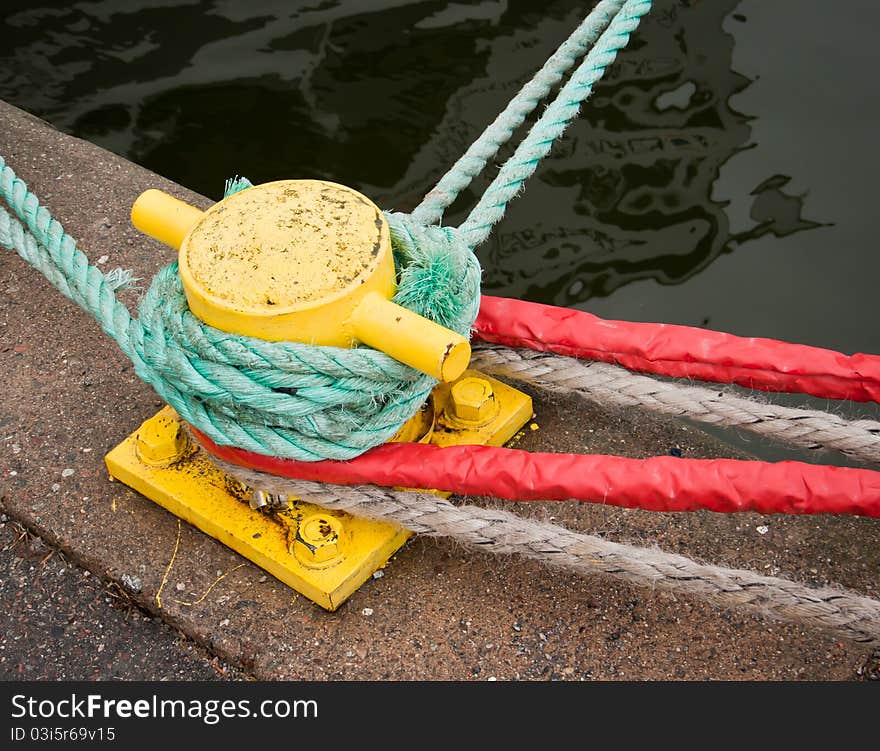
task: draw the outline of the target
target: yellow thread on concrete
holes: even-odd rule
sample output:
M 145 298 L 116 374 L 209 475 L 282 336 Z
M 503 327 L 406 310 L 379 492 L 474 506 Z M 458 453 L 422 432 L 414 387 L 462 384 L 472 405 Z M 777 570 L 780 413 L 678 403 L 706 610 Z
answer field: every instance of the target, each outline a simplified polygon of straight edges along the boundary
M 160 586 L 155 596 L 158 609 L 162 609 L 161 597 L 161 593 L 168 579 L 178 551 L 181 534 L 181 522 L 180 518 L 177 518 L 177 534 L 175 543 L 171 558 L 167 566 L 160 584 Z
M 214 581 L 200 597 L 196 600 L 191 602 L 189 601 L 183 601 L 175 599 L 174 602 L 184 606 L 194 606 L 203 602 L 213 589 L 225 578 L 232 573 L 247 565 L 243 563 L 238 565 L 229 571 L 217 577 Z

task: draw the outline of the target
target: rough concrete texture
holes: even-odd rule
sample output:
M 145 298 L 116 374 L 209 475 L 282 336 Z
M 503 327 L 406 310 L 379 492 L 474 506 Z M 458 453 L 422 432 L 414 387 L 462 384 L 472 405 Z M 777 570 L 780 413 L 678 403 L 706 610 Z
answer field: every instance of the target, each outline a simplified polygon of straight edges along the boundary
M 873 669 L 868 648 L 835 640 L 809 628 L 768 622 L 752 615 L 602 577 L 580 578 L 532 562 L 470 551 L 449 540 L 413 539 L 399 552 L 379 578 L 369 580 L 341 609 L 330 615 L 249 563 L 218 543 L 183 523 L 178 548 L 158 610 L 156 596 L 175 546 L 179 523 L 169 513 L 106 476 L 102 455 L 161 406 L 157 396 L 134 376 L 131 365 L 93 322 L 10 252 L 0 257 L 0 365 L 5 383 L 0 440 L 3 508 L 100 578 L 125 583 L 136 601 L 220 656 L 261 678 L 310 679 L 852 679 Z M 524 505 L 517 510 L 616 540 L 658 546 L 715 563 L 749 568 L 813 583 L 834 582 L 877 597 L 880 522 L 855 518 L 651 513 L 568 503 Z M 138 234 L 128 223 L 128 209 L 141 190 L 156 186 L 205 207 L 206 200 L 90 144 L 60 134 L 41 121 L 7 105 L 0 105 L 0 151 L 94 260 L 105 258 L 104 268 L 131 268 L 146 281 L 173 253 Z M 609 409 L 535 393 L 540 429 L 526 432 L 518 446 L 530 449 L 601 452 L 642 457 L 679 447 L 689 457 L 733 455 L 732 448 L 683 423 L 657 419 L 645 411 Z M 198 606 L 180 604 L 204 593 L 220 573 L 231 571 Z

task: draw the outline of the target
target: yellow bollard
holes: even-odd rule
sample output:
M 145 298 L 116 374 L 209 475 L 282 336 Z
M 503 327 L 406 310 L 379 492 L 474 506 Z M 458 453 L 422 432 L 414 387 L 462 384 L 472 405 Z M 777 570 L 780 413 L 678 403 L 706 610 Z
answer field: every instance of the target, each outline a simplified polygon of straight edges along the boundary
M 221 330 L 274 341 L 284 340 L 349 348 L 360 341 L 444 382 L 461 376 L 471 357 L 468 339 L 389 301 L 396 291 L 396 276 L 388 226 L 381 210 L 359 193 L 339 184 L 314 180 L 284 180 L 256 186 L 229 196 L 204 213 L 155 189 L 146 192 L 133 204 L 132 223 L 148 235 L 179 249 L 179 268 L 190 309 L 198 318 Z
M 381 350 L 392 357 L 443 382 L 453 381 L 463 373 L 469 363 L 471 354 L 469 342 L 445 328 L 426 320 L 406 308 L 399 306 L 374 292 L 369 292 L 354 309 L 346 323 L 355 338 L 376 349 Z
M 157 190 L 145 191 L 132 207 L 132 221 L 139 230 L 179 250 L 179 266 L 189 306 L 195 315 L 218 329 L 273 340 L 287 340 L 346 347 L 361 341 L 442 381 L 426 404 L 391 440 L 438 444 L 502 444 L 511 439 L 532 414 L 531 398 L 507 385 L 466 368 L 471 355 L 468 340 L 390 302 L 397 286 L 388 225 L 378 208 L 358 193 L 339 185 L 318 181 L 282 181 L 254 187 L 230 196 L 204 212 Z M 320 508 L 290 496 L 277 507 L 264 502 L 252 508 L 250 492 L 223 472 L 205 453 L 189 443 L 178 415 L 167 406 L 105 456 L 110 474 L 211 536 L 223 542 L 326 609 L 335 610 L 403 545 L 411 533 L 395 525 Z

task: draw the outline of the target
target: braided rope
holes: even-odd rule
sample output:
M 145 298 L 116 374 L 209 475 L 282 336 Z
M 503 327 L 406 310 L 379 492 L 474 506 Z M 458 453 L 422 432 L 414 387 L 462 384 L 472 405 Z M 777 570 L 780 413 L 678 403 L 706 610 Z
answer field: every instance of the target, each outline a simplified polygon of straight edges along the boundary
M 482 345 L 473 351 L 472 365 L 490 373 L 527 382 L 557 393 L 575 393 L 600 404 L 646 407 L 660 413 L 687 418 L 712 425 L 740 428 L 808 449 L 834 449 L 862 462 L 880 463 L 880 422 L 865 419 L 850 421 L 826 412 L 787 407 L 702 387 L 658 380 L 633 373 L 619 366 L 598 362 L 586 362 L 545 352 Z
M 293 496 L 325 508 L 344 511 L 354 515 L 390 521 L 419 534 L 451 537 L 475 549 L 502 554 L 517 554 L 584 575 L 607 574 L 643 587 L 660 588 L 706 599 L 720 605 L 750 608 L 768 617 L 810 625 L 858 642 L 880 643 L 880 602 L 853 592 L 825 587 L 816 588 L 781 578 L 764 576 L 752 571 L 703 564 L 686 557 L 654 549 L 631 546 L 572 531 L 554 524 L 526 519 L 503 510 L 467 505 L 457 506 L 433 495 L 368 486 L 346 487 L 289 479 L 232 465 L 211 457 L 226 473 L 251 488 L 275 495 Z

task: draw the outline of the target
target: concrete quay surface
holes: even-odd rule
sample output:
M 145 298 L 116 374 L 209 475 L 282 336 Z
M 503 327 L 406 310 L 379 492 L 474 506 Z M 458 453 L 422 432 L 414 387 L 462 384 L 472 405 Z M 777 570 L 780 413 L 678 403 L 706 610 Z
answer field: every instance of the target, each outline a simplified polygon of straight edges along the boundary
M 153 391 L 135 377 L 129 362 L 93 321 L 12 252 L 0 253 L 0 368 L 4 382 L 0 424 L 0 511 L 63 553 L 73 573 L 124 591 L 134 606 L 165 621 L 201 648 L 234 667 L 226 676 L 265 679 L 625 679 L 856 679 L 877 673 L 876 656 L 868 647 L 837 640 L 811 628 L 778 623 L 662 591 L 640 588 L 606 577 L 577 577 L 534 562 L 472 551 L 451 540 L 414 538 L 392 559 L 380 578 L 372 578 L 335 613 L 327 613 L 241 557 L 123 485 L 109 481 L 102 456 L 162 405 Z M 772 517 L 702 513 L 660 514 L 590 505 L 545 503 L 517 506 L 517 511 L 611 539 L 658 547 L 714 563 L 757 570 L 815 584 L 832 583 L 880 597 L 880 521 L 845 517 Z M 61 134 L 39 119 L 0 102 L 0 152 L 91 258 L 106 268 L 130 268 L 145 282 L 173 257 L 173 252 L 140 235 L 129 223 L 129 208 L 141 191 L 154 186 L 205 208 L 208 200 L 86 142 Z M 608 408 L 533 392 L 539 430 L 526 431 L 519 448 L 648 456 L 679 448 L 686 457 L 742 456 L 732 447 L 683 422 L 658 418 L 643 410 Z M 0 557 L 0 593 L 16 590 L 15 611 L 4 614 L 3 677 L 14 678 L 15 650 L 38 649 L 9 636 L 17 629 L 29 631 L 56 606 L 50 597 L 28 607 L 28 596 L 38 597 L 40 566 L 25 567 Z M 69 648 L 62 633 L 50 630 L 38 647 L 48 664 Z M 115 611 L 73 603 L 83 619 L 112 622 Z M 143 671 L 122 669 L 109 675 L 100 671 L 92 677 L 145 678 Z M 202 601 L 197 599 L 223 573 L 229 573 Z M 122 294 L 130 308 L 137 303 L 136 290 Z M 150 631 L 124 638 L 162 639 Z M 167 572 L 160 609 L 156 595 Z M 204 669 L 194 667 L 189 677 L 204 678 Z M 57 677 L 38 670 L 25 677 Z M 179 534 L 178 553 L 168 569 Z

